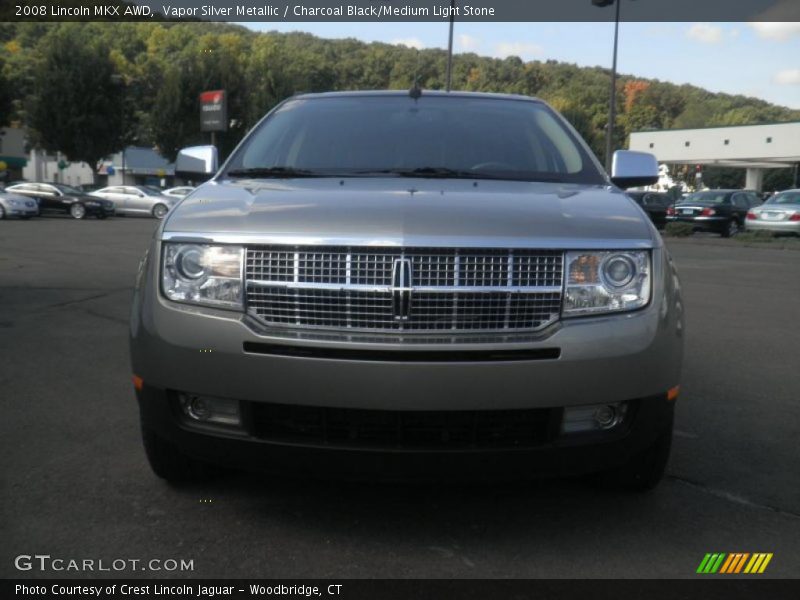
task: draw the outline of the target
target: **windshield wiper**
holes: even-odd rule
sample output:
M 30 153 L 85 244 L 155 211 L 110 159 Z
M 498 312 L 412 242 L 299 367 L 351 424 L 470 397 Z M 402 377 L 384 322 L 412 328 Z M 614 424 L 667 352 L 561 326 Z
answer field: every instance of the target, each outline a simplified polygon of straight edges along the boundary
M 528 176 L 522 172 L 517 176 L 511 176 L 500 173 L 494 173 L 477 170 L 462 170 L 443 167 L 421 167 L 417 168 L 396 168 L 356 171 L 352 172 L 361 176 L 378 175 L 395 175 L 401 177 L 435 178 L 450 179 L 478 179 L 546 182 L 562 182 L 558 178 L 534 175 Z
M 326 177 L 331 176 L 322 173 L 304 169 L 297 169 L 292 167 L 282 166 L 276 166 L 272 167 L 263 167 L 234 169 L 227 172 L 226 175 L 230 177 L 278 178 L 292 178 L 315 177 Z
M 401 177 L 440 178 L 467 179 L 500 179 L 502 178 L 491 174 L 482 173 L 478 171 L 453 169 L 445 167 L 420 167 L 418 168 L 403 168 L 369 169 L 351 171 L 352 175 L 364 176 L 393 175 Z

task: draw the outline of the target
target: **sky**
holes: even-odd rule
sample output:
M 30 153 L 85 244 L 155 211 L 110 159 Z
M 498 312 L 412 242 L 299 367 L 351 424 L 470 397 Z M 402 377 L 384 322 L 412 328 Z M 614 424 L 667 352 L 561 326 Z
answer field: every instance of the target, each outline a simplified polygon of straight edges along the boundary
M 753 96 L 780 105 L 800 110 L 800 23 L 644 23 L 622 22 L 620 26 L 618 69 L 620 73 L 681 84 L 690 83 L 712 91 Z M 498 57 L 516 55 L 525 60 L 554 60 L 588 66 L 611 66 L 614 23 L 455 23 L 454 51 Z M 367 42 L 400 43 L 417 48 L 447 48 L 448 22 L 384 23 L 283 23 L 239 23 L 257 31 L 305 31 L 324 38 L 352 37 Z

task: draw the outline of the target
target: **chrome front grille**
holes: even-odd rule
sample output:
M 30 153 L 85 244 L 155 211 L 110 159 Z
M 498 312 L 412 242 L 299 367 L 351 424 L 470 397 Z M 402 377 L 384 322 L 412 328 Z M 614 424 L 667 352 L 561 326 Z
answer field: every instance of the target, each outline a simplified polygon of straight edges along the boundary
M 274 325 L 374 331 L 379 330 L 418 332 L 435 331 L 528 331 L 540 329 L 556 320 L 560 312 L 563 271 L 563 252 L 539 250 L 430 249 L 410 248 L 252 246 L 247 249 L 246 268 L 247 312 L 263 322 Z

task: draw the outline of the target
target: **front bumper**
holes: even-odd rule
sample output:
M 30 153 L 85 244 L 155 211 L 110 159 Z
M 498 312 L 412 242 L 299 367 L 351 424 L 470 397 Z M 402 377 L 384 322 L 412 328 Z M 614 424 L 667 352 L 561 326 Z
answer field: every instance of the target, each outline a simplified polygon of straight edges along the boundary
M 186 423 L 176 406 L 175 394 L 145 385 L 137 394 L 143 427 L 196 460 L 227 468 L 303 476 L 399 481 L 409 480 L 462 481 L 481 479 L 498 480 L 517 480 L 531 477 L 581 475 L 622 466 L 638 453 L 652 445 L 659 436 L 671 430 L 675 403 L 662 396 L 636 400 L 630 403 L 630 415 L 623 424 L 609 432 L 563 435 L 554 427 L 537 444 L 523 447 L 479 447 L 408 449 L 398 446 L 361 447 L 345 443 L 329 444 L 319 440 L 299 442 L 268 439 L 253 421 L 253 403 L 242 403 L 245 418 L 243 431 L 206 430 Z M 555 410 L 551 412 L 555 418 L 561 411 Z
M 39 210 L 35 207 L 31 208 L 27 207 L 8 207 L 6 210 L 6 215 L 10 217 L 33 217 L 39 215 Z
M 102 205 L 96 206 L 91 206 L 84 204 L 86 210 L 86 214 L 92 216 L 114 216 L 115 212 L 115 208 L 113 205 L 109 206 Z
M 485 463 L 532 453 L 541 457 L 543 466 L 561 472 L 564 461 L 588 468 L 597 462 L 607 466 L 652 442 L 672 410 L 665 393 L 679 383 L 683 343 L 683 309 L 677 277 L 665 249 L 653 249 L 653 287 L 650 305 L 631 313 L 563 320 L 534 335 L 495 339 L 479 335 L 427 341 L 417 338 L 362 337 L 332 333 L 317 336 L 261 329 L 243 314 L 169 302 L 160 295 L 157 259 L 161 249 L 156 241 L 143 264 L 133 302 L 131 321 L 131 352 L 133 373 L 145 382 L 139 398 L 144 424 L 191 455 L 208 461 L 245 465 L 253 452 L 257 465 L 281 461 L 299 449 L 298 444 L 278 444 L 246 434 L 230 436 L 184 428 L 170 406 L 168 395 L 179 392 L 239 400 L 245 404 L 272 403 L 295 406 L 382 411 L 494 411 L 544 409 L 559 411 L 565 407 L 629 401 L 637 402 L 636 418 L 625 436 L 599 439 L 588 437 L 582 444 L 566 445 L 551 436 L 539 447 L 520 450 L 458 452 L 459 456 L 486 454 Z M 363 454 L 373 458 L 377 453 L 339 448 L 336 456 Z M 384 459 L 366 458 L 367 464 Z

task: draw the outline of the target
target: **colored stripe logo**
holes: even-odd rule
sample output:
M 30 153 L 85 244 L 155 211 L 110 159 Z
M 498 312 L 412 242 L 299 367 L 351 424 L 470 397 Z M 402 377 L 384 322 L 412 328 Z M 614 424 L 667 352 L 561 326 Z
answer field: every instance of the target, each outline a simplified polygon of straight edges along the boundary
M 767 566 L 773 557 L 773 553 L 707 553 L 704 557 L 697 569 L 697 574 L 760 574 L 765 572 Z

